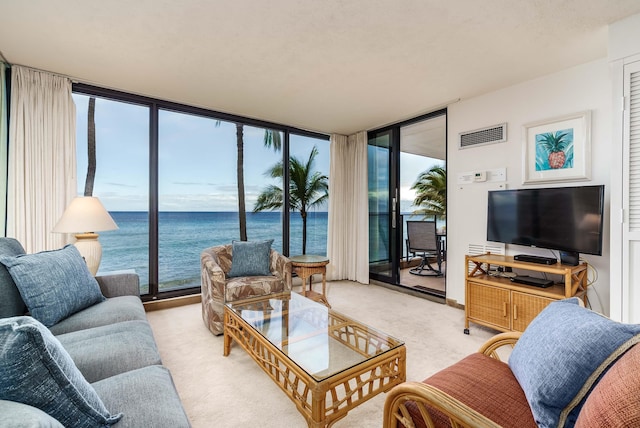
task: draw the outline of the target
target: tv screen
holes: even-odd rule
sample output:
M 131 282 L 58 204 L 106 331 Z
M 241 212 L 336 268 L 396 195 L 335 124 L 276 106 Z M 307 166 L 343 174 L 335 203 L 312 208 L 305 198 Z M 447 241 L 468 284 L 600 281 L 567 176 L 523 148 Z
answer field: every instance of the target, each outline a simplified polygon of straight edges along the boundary
M 488 197 L 487 240 L 502 243 L 545 248 L 562 251 L 598 255 L 602 255 L 602 239 L 604 199 L 604 186 L 563 187 L 490 191 Z

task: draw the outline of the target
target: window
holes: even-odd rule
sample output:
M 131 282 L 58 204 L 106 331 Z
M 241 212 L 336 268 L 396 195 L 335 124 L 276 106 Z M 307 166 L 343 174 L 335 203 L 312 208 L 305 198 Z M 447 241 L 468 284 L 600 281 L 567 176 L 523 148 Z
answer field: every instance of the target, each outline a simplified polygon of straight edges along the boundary
M 118 230 L 99 233 L 103 251 L 99 273 L 134 269 L 140 275 L 141 295 L 149 292 L 149 168 L 149 107 L 94 97 L 95 103 L 94 117 L 95 121 L 96 161 L 95 179 L 92 195 L 98 197 L 118 225 Z M 89 96 L 75 93 L 73 96 L 77 112 L 77 169 L 78 195 L 84 195 L 88 162 L 88 121 Z
M 302 222 L 298 211 L 284 212 L 291 199 L 284 184 L 291 159 L 307 160 L 316 147 L 312 170 L 321 176 L 328 186 L 329 164 L 329 136 L 234 116 L 80 84 L 74 84 L 74 98 L 77 107 L 78 143 L 78 193 L 83 194 L 87 171 L 88 111 L 90 97 L 95 97 L 96 171 L 93 195 L 99 197 L 118 225 L 118 230 L 99 234 L 104 249 L 100 273 L 133 269 L 140 275 L 142 295 L 146 299 L 200 292 L 200 253 L 207 247 L 224 244 L 243 238 L 239 210 L 240 197 L 237 167 L 239 148 L 243 156 L 242 173 L 246 218 L 246 236 L 249 240 L 274 239 L 273 248 L 285 254 L 299 254 L 302 250 Z M 327 222 L 327 203 L 322 201 L 310 207 L 307 219 L 307 254 L 326 254 Z
M 290 150 L 290 190 L 291 206 L 290 229 L 290 255 L 308 254 L 326 255 L 327 250 L 328 206 L 327 192 L 330 160 L 329 141 L 321 139 L 296 135 L 291 135 Z M 304 174 L 304 180 L 297 180 L 293 177 L 297 174 Z M 303 219 L 301 208 L 306 211 L 306 218 Z

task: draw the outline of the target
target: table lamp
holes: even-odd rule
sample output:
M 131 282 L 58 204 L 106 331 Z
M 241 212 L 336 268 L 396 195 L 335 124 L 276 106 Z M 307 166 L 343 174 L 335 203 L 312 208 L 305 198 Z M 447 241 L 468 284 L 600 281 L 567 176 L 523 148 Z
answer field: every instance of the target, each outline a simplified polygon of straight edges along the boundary
M 84 196 L 86 197 L 76 197 L 69 205 L 56 225 L 53 229 L 53 233 L 73 233 L 77 240 L 74 244 L 85 260 L 91 274 L 95 276 L 99 267 L 102 255 L 102 248 L 98 238 L 97 231 L 115 230 L 119 228 L 97 197 Z

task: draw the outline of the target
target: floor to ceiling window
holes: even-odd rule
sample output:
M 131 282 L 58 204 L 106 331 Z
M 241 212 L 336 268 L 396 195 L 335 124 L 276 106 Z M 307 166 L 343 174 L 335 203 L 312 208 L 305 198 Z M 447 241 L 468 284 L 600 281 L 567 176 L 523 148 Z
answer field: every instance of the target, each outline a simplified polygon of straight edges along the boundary
M 282 252 L 282 220 L 281 209 L 274 212 L 256 213 L 252 212 L 265 180 L 264 173 L 267 166 L 282 162 L 281 149 L 267 148 L 264 143 L 265 135 L 271 131 L 258 127 L 240 125 L 207 117 L 165 110 L 159 111 L 158 190 L 158 244 L 158 278 L 160 291 L 200 286 L 200 271 L 199 260 L 201 251 L 210 246 L 226 244 L 241 239 L 238 178 L 238 150 L 242 151 L 243 164 L 240 172 L 244 186 L 246 229 L 247 240 L 274 239 L 273 248 Z M 282 188 L 282 177 L 274 183 Z M 282 140 L 279 132 L 276 138 Z
M 80 94 L 73 94 L 77 112 L 77 178 L 79 195 L 84 195 L 88 169 L 88 146 L 90 121 L 95 128 L 96 169 L 92 195 L 98 197 L 109 212 L 118 226 L 118 230 L 99 232 L 103 250 L 103 255 L 99 273 L 127 270 L 134 270 L 139 274 L 142 294 L 149 293 L 149 217 L 148 212 L 149 202 L 149 108 L 145 106 L 94 97 L 93 115 L 89 115 L 90 96 Z
M 290 255 L 309 254 L 326 255 L 327 250 L 328 204 L 327 193 L 330 162 L 329 140 L 292 134 L 290 140 L 290 172 L 291 180 L 290 191 L 291 203 L 290 232 Z
M 146 299 L 200 292 L 200 253 L 207 247 L 230 243 L 234 240 L 274 239 L 273 248 L 288 255 L 302 253 L 303 231 L 298 194 L 288 195 L 298 190 L 291 180 L 288 190 L 285 180 L 298 164 L 309 169 L 309 179 L 320 178 L 328 186 L 329 162 L 329 136 L 186 106 L 83 85 L 74 85 L 74 94 L 78 114 L 78 193 L 83 194 L 87 163 L 89 99 L 95 97 L 96 173 L 93 195 L 99 197 L 118 225 L 118 230 L 99 234 L 104 249 L 100 272 L 135 270 L 141 277 L 141 292 Z M 306 253 L 326 254 L 327 222 L 327 202 L 315 193 L 304 195 L 306 216 Z M 245 216 L 241 215 L 243 201 Z

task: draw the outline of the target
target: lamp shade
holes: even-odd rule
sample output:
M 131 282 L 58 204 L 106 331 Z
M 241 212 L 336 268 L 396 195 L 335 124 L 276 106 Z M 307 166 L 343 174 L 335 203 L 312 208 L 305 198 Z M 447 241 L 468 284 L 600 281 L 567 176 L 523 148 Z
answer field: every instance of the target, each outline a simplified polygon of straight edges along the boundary
M 78 233 L 95 232 L 111 230 L 115 230 L 119 228 L 97 197 L 76 197 L 67 208 L 58 222 L 53 229 L 53 233 Z

